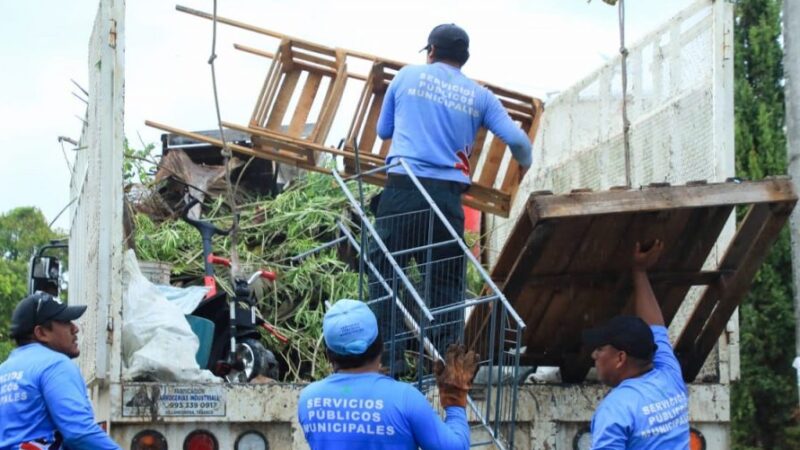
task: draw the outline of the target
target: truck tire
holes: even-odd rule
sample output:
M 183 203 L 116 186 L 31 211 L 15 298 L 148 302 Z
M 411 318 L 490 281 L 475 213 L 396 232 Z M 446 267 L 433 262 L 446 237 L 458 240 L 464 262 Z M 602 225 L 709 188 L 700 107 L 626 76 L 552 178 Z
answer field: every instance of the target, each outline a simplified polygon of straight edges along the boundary
M 247 382 L 260 375 L 277 380 L 278 376 L 278 363 L 273 353 L 265 348 L 259 340 L 251 338 L 245 338 L 237 343 L 236 352 L 236 359 L 241 358 L 244 365 L 244 370 L 238 374 L 239 382 Z

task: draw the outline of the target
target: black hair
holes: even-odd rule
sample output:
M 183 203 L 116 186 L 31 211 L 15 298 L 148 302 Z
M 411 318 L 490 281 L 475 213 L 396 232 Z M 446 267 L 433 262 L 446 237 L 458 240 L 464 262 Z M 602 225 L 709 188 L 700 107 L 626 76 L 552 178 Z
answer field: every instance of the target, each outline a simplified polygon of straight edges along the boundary
M 654 354 L 652 354 L 647 358 L 642 358 L 633 356 L 626 352 L 627 357 L 635 367 L 642 369 L 648 368 L 653 362 Z
M 469 58 L 469 54 L 468 50 L 464 48 L 460 49 L 455 49 L 433 46 L 433 52 L 432 59 L 434 62 L 443 61 L 451 61 L 456 63 L 460 66 L 463 66 Z
M 17 347 L 20 347 L 37 341 L 35 340 L 33 329 L 30 332 L 23 335 L 18 336 L 14 336 L 13 338 Z M 48 320 L 43 323 L 36 326 L 41 326 L 49 330 L 52 330 L 53 320 Z
M 369 345 L 363 353 L 355 355 L 343 355 L 335 352 L 326 346 L 326 353 L 329 359 L 334 366 L 336 370 L 341 369 L 353 369 L 365 366 L 380 356 L 383 350 L 383 342 L 379 332 L 373 343 Z

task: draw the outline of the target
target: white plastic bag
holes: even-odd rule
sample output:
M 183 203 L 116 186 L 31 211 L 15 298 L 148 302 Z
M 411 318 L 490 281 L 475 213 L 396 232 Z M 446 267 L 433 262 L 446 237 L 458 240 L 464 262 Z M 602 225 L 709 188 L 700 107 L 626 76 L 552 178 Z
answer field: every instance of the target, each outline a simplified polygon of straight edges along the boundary
M 205 296 L 208 292 L 209 288 L 201 286 L 177 287 L 169 285 L 163 285 L 159 284 L 155 285 L 161 294 L 171 303 L 176 305 L 183 313 L 187 315 L 192 313 L 202 301 Z
M 184 313 L 179 306 L 168 301 L 158 287 L 145 278 L 141 273 L 133 250 L 129 250 L 125 253 L 123 272 L 123 322 L 122 335 L 123 379 L 146 378 L 169 382 L 217 382 L 222 381 L 207 370 L 201 370 L 194 357 L 199 347 L 199 340 L 184 317 Z

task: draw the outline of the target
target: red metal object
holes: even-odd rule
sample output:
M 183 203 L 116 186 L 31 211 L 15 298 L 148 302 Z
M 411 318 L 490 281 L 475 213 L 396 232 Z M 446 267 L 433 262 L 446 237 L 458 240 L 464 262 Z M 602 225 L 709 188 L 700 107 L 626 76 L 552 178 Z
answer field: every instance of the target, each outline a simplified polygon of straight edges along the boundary
M 259 271 L 261 272 L 260 277 L 266 279 L 270 281 L 275 281 L 277 277 L 275 273 L 270 271 L 264 270 Z
M 231 267 L 231 263 L 229 259 L 222 257 L 217 256 L 212 253 L 208 255 L 208 261 L 212 264 L 223 265 L 230 268 Z
M 285 336 L 280 333 L 274 326 L 266 322 L 265 322 L 260 325 L 277 339 L 283 343 L 288 343 L 289 339 Z

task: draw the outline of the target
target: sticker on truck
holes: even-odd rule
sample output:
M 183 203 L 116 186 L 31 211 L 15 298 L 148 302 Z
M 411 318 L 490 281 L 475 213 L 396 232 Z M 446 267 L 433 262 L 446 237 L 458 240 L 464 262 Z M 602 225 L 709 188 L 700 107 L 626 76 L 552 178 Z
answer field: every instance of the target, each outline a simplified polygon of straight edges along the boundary
M 151 384 L 129 384 L 122 387 L 122 417 L 168 417 L 217 416 L 226 416 L 226 393 L 221 385 L 189 385 Z

